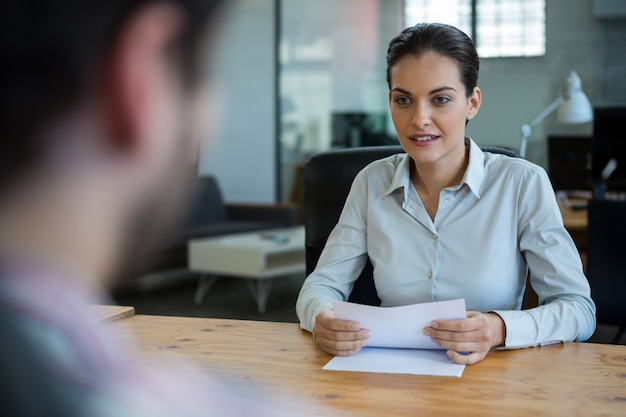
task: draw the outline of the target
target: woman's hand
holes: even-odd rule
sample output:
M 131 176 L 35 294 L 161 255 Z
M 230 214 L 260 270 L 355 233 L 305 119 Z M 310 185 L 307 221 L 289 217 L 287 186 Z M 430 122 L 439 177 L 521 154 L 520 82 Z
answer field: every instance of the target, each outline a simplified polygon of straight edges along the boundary
M 496 313 L 481 313 L 471 311 L 467 313 L 467 318 L 462 320 L 448 320 L 432 321 L 431 326 L 423 330 L 424 335 L 430 336 L 433 341 L 444 348 L 448 349 L 447 354 L 454 362 L 467 365 L 476 363 L 484 359 L 492 347 L 504 345 L 506 333 L 504 321 Z
M 362 347 L 367 345 L 370 334 L 369 330 L 361 329 L 358 322 L 340 320 L 335 318 L 333 310 L 323 310 L 316 317 L 313 329 L 313 334 L 317 343 L 324 352 L 337 356 L 349 356 L 359 351 Z

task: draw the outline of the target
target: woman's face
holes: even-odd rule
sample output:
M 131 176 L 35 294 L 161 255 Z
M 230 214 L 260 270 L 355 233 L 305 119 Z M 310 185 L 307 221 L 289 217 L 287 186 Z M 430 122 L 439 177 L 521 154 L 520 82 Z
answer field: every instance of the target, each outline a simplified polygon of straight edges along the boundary
M 481 97 L 480 90 L 476 87 L 468 99 L 458 66 L 455 60 L 433 52 L 429 52 L 418 57 L 408 55 L 402 58 L 391 68 L 390 75 L 391 89 L 389 94 L 390 108 L 393 121 L 400 143 L 406 152 L 410 155 L 417 165 L 432 164 L 444 167 L 456 166 L 459 162 L 464 161 L 465 153 L 464 137 L 466 120 L 473 118 L 480 107 Z

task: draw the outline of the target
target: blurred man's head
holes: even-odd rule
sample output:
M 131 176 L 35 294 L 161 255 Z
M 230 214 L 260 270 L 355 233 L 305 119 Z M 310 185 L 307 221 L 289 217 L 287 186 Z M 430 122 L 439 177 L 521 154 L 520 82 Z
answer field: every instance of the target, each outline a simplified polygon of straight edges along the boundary
M 33 1 L 7 0 L 0 7 L 0 172 L 0 230 L 11 233 L 0 245 L 32 246 L 36 241 L 36 250 L 45 250 L 58 241 L 56 249 L 65 251 L 75 261 L 99 275 L 110 275 L 113 262 L 130 253 L 127 238 L 140 226 L 143 234 L 155 230 L 183 197 L 181 178 L 192 170 L 198 138 L 193 135 L 198 119 L 204 87 L 204 56 L 208 48 L 207 37 L 218 0 L 119 0 Z M 150 235 L 144 235 L 141 240 L 151 242 Z

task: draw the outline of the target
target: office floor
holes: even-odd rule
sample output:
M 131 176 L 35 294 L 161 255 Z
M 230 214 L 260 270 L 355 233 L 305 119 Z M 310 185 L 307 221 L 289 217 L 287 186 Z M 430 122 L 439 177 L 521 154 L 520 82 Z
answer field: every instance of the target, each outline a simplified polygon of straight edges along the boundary
M 115 300 L 118 304 L 134 306 L 137 314 L 224 318 L 286 322 L 297 322 L 297 317 L 295 313 L 295 303 L 300 288 L 305 278 L 303 274 L 277 278 L 273 282 L 265 313 L 258 313 L 256 305 L 244 280 L 233 278 L 221 278 L 204 298 L 202 305 L 198 306 L 194 303 L 194 295 L 197 283 L 197 278 L 192 276 L 182 276 L 175 279 L 169 279 L 166 283 L 158 285 L 155 288 L 124 292 L 116 295 Z M 617 327 L 599 324 L 595 333 L 589 341 L 600 343 L 610 343 L 616 334 Z M 626 333 L 620 339 L 620 344 L 626 344 Z

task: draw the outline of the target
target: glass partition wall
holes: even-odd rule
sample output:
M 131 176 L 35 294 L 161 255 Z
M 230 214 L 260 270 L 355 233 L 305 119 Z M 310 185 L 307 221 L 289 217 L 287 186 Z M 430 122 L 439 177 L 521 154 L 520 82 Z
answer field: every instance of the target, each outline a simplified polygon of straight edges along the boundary
M 389 117 L 385 73 L 385 58 L 388 41 L 403 28 L 403 0 L 279 0 L 278 76 L 278 139 L 279 191 L 281 200 L 301 202 L 303 165 L 312 154 L 335 148 L 397 143 Z

